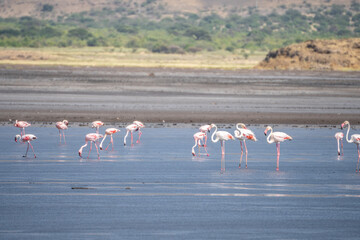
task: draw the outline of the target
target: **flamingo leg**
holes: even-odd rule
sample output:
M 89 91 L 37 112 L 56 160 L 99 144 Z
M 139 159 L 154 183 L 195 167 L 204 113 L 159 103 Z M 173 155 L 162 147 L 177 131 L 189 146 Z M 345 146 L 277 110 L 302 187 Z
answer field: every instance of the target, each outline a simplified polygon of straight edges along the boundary
M 87 159 L 88 158 L 89 158 L 90 153 L 92 149 L 92 141 L 90 141 L 90 149 L 88 155 Z
M 241 164 L 243 155 L 243 149 L 242 142 L 240 139 L 239 143 L 240 141 L 241 153 L 239 165 L 239 168 L 241 168 Z
M 356 171 L 359 171 L 360 172 L 359 164 L 360 156 L 359 144 L 357 144 L 358 156 L 357 166 Z
M 341 149 L 342 155 L 344 155 L 343 146 L 343 139 L 341 139 Z
M 98 147 L 96 143 L 94 143 L 95 146 L 97 151 L 98 157 L 98 159 L 100 159 Z
M 63 129 L 62 132 L 65 145 L 66 144 L 65 135 L 65 133 Z
M 207 134 L 205 132 L 205 135 L 204 138 L 205 136 L 204 147 L 207 147 Z
M 33 147 L 29 141 L 28 143 L 30 146 L 33 152 L 34 156 L 35 159 L 36 157 Z
M 57 130 L 59 130 L 59 134 L 60 144 L 61 142 L 61 134 L 60 129 Z
M 29 141 L 26 143 L 28 143 L 26 152 L 24 156 L 22 157 L 27 157 L 27 155 L 29 148 Z
M 221 145 L 222 155 L 226 154 L 225 153 L 225 141 L 222 140 L 221 143 Z
M 245 151 L 246 155 L 246 169 L 247 167 L 247 162 L 248 156 L 248 152 L 246 144 L 246 141 L 244 140 Z
M 140 129 L 138 130 L 139 132 L 138 131 L 139 136 L 138 141 L 137 139 L 136 143 L 140 143 L 140 140 L 142 133 Z
M 225 171 L 225 157 L 223 154 L 221 157 L 221 173 L 224 173 Z
M 276 143 L 277 153 L 277 166 L 276 171 L 279 171 L 279 164 L 280 150 L 280 143 Z

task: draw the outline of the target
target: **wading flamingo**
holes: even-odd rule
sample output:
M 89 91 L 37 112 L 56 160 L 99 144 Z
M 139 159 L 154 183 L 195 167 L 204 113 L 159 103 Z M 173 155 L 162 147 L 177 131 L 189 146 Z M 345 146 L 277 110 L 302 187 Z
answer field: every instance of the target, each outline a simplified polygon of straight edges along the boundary
M 216 125 L 215 124 L 211 124 L 211 127 L 214 128 L 215 128 L 215 130 L 212 135 L 211 138 L 212 142 L 216 143 L 217 142 L 220 140 L 221 144 L 221 148 L 222 154 L 223 156 L 225 153 L 225 141 L 230 140 L 235 140 L 235 139 L 229 132 L 223 131 L 218 131 L 218 129 Z M 213 137 L 216 136 L 216 138 Z
M 64 138 L 64 143 L 66 143 L 65 138 L 64 130 L 68 129 L 68 121 L 66 120 L 64 120 L 60 122 L 56 122 L 56 126 L 55 124 L 56 128 L 59 130 L 60 144 L 61 142 L 61 131 L 62 129 L 63 140 Z
M 25 128 L 30 126 L 31 124 L 25 121 L 20 121 L 16 120 L 14 126 L 20 128 L 21 128 L 21 136 L 25 135 Z
M 346 141 L 349 143 L 353 143 L 357 145 L 358 155 L 358 160 L 356 170 L 360 172 L 359 164 L 360 154 L 359 146 L 360 144 L 360 134 L 355 134 L 351 135 L 351 138 L 349 139 L 350 124 L 349 121 L 344 121 L 341 125 L 341 129 L 343 129 L 346 125 L 348 128 L 346 136 Z
M 337 132 L 335 135 L 336 141 L 337 139 L 338 154 L 340 157 L 340 141 L 341 143 L 341 151 L 343 156 L 343 140 L 344 134 L 341 132 Z
M 243 148 L 242 143 L 243 143 L 245 147 L 246 161 L 246 169 L 247 167 L 247 161 L 248 151 L 246 145 L 246 140 L 257 141 L 257 140 L 254 133 L 250 130 L 246 128 L 245 124 L 241 123 L 237 123 L 236 125 L 236 129 L 238 129 L 234 131 L 235 138 L 239 139 L 240 141 L 241 151 L 241 155 L 240 159 L 239 168 L 241 168 L 241 164 L 243 153 Z
M 210 126 L 212 125 L 204 125 L 199 128 L 200 132 L 206 133 L 205 134 L 204 139 L 206 140 L 202 142 L 204 142 L 204 147 L 207 147 L 207 132 L 210 132 L 212 127 Z
M 96 142 L 97 141 L 101 138 L 103 137 L 103 135 L 95 133 L 90 133 L 85 136 L 85 143 L 79 150 L 79 156 L 82 157 L 82 152 L 83 148 L 87 146 L 89 141 L 90 141 L 90 148 L 87 159 L 88 157 L 89 159 L 89 155 L 92 149 L 92 144 L 94 141 L 94 144 L 97 150 L 98 157 L 99 159 L 99 153 L 98 148 Z
M 201 146 L 200 141 L 203 140 L 206 135 L 206 133 L 202 132 L 198 132 L 193 135 L 195 141 L 195 145 L 192 148 L 192 155 L 195 156 L 196 156 L 194 148 L 197 146 L 198 146 L 199 150 L 199 156 L 200 154 L 200 147 L 204 147 L 205 151 L 206 151 L 206 155 L 209 156 L 208 151 L 207 153 L 206 145 L 202 145 Z
M 100 150 L 103 150 L 102 145 L 107 136 L 110 135 L 111 139 L 109 144 L 108 145 L 105 150 L 107 150 L 110 144 L 112 144 L 112 151 L 113 149 L 113 139 L 112 135 L 118 132 L 120 132 L 120 130 L 115 128 L 107 128 L 105 131 L 105 135 L 103 139 L 100 144 Z
M 276 171 L 279 171 L 279 166 L 280 148 L 280 142 L 284 142 L 286 140 L 292 140 L 292 137 L 282 132 L 273 132 L 273 129 L 269 126 L 268 125 L 264 132 L 265 136 L 267 135 L 267 131 L 271 131 L 267 138 L 267 142 L 270 144 L 275 142 L 276 143 L 277 153 L 277 166 Z
M 140 138 L 142 134 L 141 129 L 141 128 L 145 127 L 143 123 L 139 121 L 134 121 L 134 122 L 126 127 L 127 132 L 124 138 L 124 147 L 126 144 L 126 139 L 130 131 L 131 137 L 131 145 L 133 145 L 133 133 L 134 131 L 138 131 L 139 133 L 139 137 L 137 141 L 138 144 L 140 142 Z
M 93 122 L 92 123 L 92 128 L 96 128 L 96 133 L 99 134 L 99 128 L 105 124 L 101 121 L 95 121 Z
M 33 147 L 30 142 L 34 140 L 38 138 L 34 135 L 30 134 L 26 134 L 22 136 L 18 135 L 15 136 L 15 140 L 16 142 L 20 141 L 24 143 L 27 142 L 28 144 L 26 152 L 24 156 L 22 157 L 27 157 L 27 155 L 29 148 L 29 144 L 34 154 L 34 158 L 36 158 L 36 157 Z

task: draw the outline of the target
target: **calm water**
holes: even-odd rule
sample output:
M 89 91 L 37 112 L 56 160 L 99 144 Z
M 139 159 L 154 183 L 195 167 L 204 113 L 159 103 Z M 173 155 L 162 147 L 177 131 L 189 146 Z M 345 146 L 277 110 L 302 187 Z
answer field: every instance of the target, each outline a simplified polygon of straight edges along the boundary
M 141 238 L 152 239 L 244 239 L 360 239 L 360 174 L 356 173 L 357 152 L 354 144 L 344 143 L 345 156 L 338 159 L 336 141 L 333 136 L 339 130 L 326 128 L 294 128 L 279 126 L 274 131 L 283 131 L 294 137 L 293 141 L 281 144 L 280 171 L 276 172 L 276 149 L 274 144 L 267 144 L 263 134 L 264 128 L 252 128 L 260 141 L 247 143 L 249 152 L 248 169 L 239 169 L 240 146 L 238 141 L 226 142 L 225 171 L 221 171 L 220 144 L 208 141 L 210 157 L 192 157 L 191 148 L 194 144 L 192 136 L 197 130 L 188 128 L 144 128 L 141 144 L 123 147 L 124 130 L 114 135 L 115 151 L 102 151 L 99 161 L 94 147 L 89 159 L 78 158 L 77 151 L 84 142 L 84 136 L 93 130 L 86 127 L 71 127 L 66 133 L 67 144 L 60 144 L 56 127 L 31 127 L 25 130 L 39 137 L 32 143 L 38 158 L 34 159 L 31 151 L 28 158 L 22 157 L 26 150 L 26 144 L 15 143 L 12 138 L 21 131 L 15 127 L 0 127 L 0 214 L 0 239 L 137 239 Z M 89 148 L 85 148 L 83 153 L 86 158 Z M 225 129 L 232 133 L 234 129 Z

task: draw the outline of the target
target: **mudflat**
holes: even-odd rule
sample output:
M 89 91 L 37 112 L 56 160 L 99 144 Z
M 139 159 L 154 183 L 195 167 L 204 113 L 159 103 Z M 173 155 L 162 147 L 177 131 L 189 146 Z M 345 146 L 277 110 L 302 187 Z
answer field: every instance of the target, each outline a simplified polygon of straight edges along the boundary
M 52 67 L 0 65 L 0 121 L 5 122 L 15 119 L 50 122 L 66 119 L 72 122 L 87 122 L 97 120 L 109 122 L 127 122 L 136 119 L 146 122 L 199 123 L 205 122 L 228 123 L 242 122 L 258 124 L 338 124 L 347 119 L 353 124 L 360 124 L 360 72 L 312 71 L 223 70 L 205 69 L 135 68 L 73 67 Z

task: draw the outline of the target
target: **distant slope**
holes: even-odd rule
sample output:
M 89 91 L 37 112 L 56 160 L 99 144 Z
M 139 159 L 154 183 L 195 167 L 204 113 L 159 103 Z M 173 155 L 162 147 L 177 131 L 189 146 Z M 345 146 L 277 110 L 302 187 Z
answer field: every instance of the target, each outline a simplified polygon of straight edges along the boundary
M 281 48 L 277 50 L 269 52 L 264 60 L 257 66 L 254 68 L 261 69 L 288 70 L 360 70 L 360 38 L 353 38 L 355 39 L 332 40 L 312 40 L 297 44 L 293 44 L 287 47 Z
M 120 7 L 131 9 L 137 14 L 144 14 L 151 7 L 156 7 L 162 9 L 164 14 L 175 14 L 188 12 L 195 13 L 215 13 L 222 16 L 230 14 L 246 15 L 249 14 L 249 10 L 257 8 L 260 14 L 268 14 L 275 9 L 280 13 L 289 8 L 296 9 L 305 14 L 309 9 L 336 4 L 344 5 L 348 9 L 353 0 L 343 0 L 340 2 L 330 0 L 314 0 L 310 1 L 302 0 L 224 0 L 220 1 L 216 0 L 128 0 L 28 0 L 24 1 L 8 0 L 0 0 L 0 17 L 3 18 L 29 16 L 47 19 L 56 19 L 57 17 L 85 11 L 99 10 L 106 8 L 115 10 Z M 52 7 L 50 8 L 44 8 L 44 4 Z M 354 1 L 359 2 L 359 0 Z

